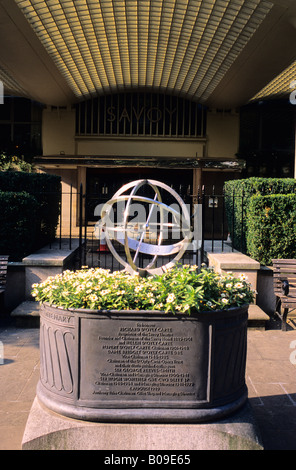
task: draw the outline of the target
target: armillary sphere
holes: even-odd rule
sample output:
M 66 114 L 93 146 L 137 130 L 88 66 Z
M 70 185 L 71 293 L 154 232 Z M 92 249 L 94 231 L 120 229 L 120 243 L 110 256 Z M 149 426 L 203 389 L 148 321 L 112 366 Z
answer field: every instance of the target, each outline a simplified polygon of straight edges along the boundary
M 125 268 L 128 272 L 133 273 L 137 272 L 142 275 L 162 273 L 177 263 L 181 258 L 187 249 L 192 237 L 190 225 L 190 214 L 186 205 L 178 193 L 164 183 L 153 180 L 143 179 L 128 183 L 119 189 L 114 195 L 103 207 L 101 213 L 101 226 L 105 233 L 106 241 L 111 253 Z M 179 233 L 181 239 L 174 243 L 165 236 L 169 233 Z M 118 242 L 124 248 L 126 259 L 121 256 L 115 248 L 114 242 Z M 174 200 L 173 204 L 164 204 L 160 191 L 168 193 L 170 201 Z M 139 253 L 144 255 L 149 261 L 145 267 L 139 265 Z M 174 257 L 160 267 L 157 261 L 159 257 L 173 257 Z M 150 229 L 155 235 L 153 243 L 147 242 L 147 234 Z M 114 221 L 114 207 L 116 203 L 117 222 Z M 130 220 L 137 208 L 138 217 Z M 154 197 L 146 197 L 147 192 L 154 193 Z M 144 210 L 139 210 L 139 205 L 144 206 Z M 172 222 L 168 223 L 169 215 Z

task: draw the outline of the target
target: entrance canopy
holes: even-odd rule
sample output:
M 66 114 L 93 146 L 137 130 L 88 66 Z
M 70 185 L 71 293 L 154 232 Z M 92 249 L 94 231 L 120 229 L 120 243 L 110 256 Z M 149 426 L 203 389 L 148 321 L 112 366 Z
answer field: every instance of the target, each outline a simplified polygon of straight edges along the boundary
M 212 107 L 230 108 L 245 104 L 254 97 L 271 97 L 290 92 L 289 86 L 294 77 L 296 54 L 296 2 L 291 0 L 76 0 L 0 0 L 0 78 L 3 82 L 6 93 L 30 98 L 46 104 L 62 106 L 95 96 L 124 91 L 146 89 L 179 95 Z

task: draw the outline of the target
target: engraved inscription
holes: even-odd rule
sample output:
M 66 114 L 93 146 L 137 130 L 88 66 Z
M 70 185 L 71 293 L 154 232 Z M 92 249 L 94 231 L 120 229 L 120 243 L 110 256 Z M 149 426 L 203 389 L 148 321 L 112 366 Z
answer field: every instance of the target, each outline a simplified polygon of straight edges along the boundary
M 68 315 L 61 310 L 61 313 L 56 311 L 55 309 L 51 309 L 48 307 L 41 310 L 41 317 L 43 316 L 48 319 L 57 324 L 62 324 L 60 325 L 66 324 L 70 327 L 74 327 L 74 319 L 73 315 Z
M 138 322 L 133 326 L 120 326 L 116 335 L 98 335 L 99 348 L 109 366 L 107 370 L 101 370 L 95 379 L 93 394 L 108 397 L 112 396 L 157 397 L 194 397 L 194 376 L 184 369 L 184 358 L 190 351 L 193 340 L 193 336 L 175 336 L 172 327 L 161 327 L 153 323 Z
M 199 354 L 198 342 L 201 336 L 194 323 L 188 324 L 176 321 L 167 322 L 163 321 L 107 321 L 96 322 L 96 325 L 100 324 L 100 328 L 94 328 L 94 323 L 90 320 L 84 320 L 82 331 L 80 398 L 87 400 L 101 400 L 104 404 L 108 402 L 125 401 L 134 402 L 138 401 L 155 402 L 175 401 L 194 402 L 198 399 L 206 400 L 206 384 L 201 382 L 200 375 L 195 373 L 201 367 L 207 370 L 209 358 Z

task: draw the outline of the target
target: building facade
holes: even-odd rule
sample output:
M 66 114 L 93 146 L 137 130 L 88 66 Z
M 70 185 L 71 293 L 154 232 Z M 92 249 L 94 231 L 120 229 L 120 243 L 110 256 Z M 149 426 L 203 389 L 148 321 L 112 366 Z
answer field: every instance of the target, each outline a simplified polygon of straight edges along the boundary
M 202 186 L 221 194 L 224 180 L 251 175 L 294 176 L 295 142 L 294 109 L 289 98 L 296 74 L 295 48 L 296 36 L 296 6 L 294 0 L 222 0 L 143 0 L 85 1 L 57 0 L 50 2 L 35 0 L 1 0 L 0 5 L 1 30 L 0 75 L 9 104 L 0 110 L 1 149 L 32 154 L 40 170 L 61 175 L 64 193 L 83 191 L 94 196 L 100 203 L 126 182 L 142 178 L 158 179 L 171 185 L 189 202 L 194 203 Z M 18 116 L 18 99 L 22 100 L 27 116 Z M 77 219 L 77 203 L 73 217 Z
M 239 112 L 235 110 L 226 113 L 215 110 L 210 111 L 205 107 L 196 102 L 171 95 L 158 93 L 135 92 L 109 95 L 81 102 L 74 106 L 66 107 L 47 107 L 43 110 L 42 131 L 43 154 L 35 159 L 37 165 L 44 171 L 62 176 L 63 192 L 68 193 L 71 187 L 76 193 L 81 188 L 88 196 L 87 217 L 89 221 L 94 221 L 94 209 L 96 205 L 107 200 L 123 185 L 131 181 L 141 179 L 154 179 L 167 184 L 175 189 L 187 204 L 195 204 L 203 185 L 212 193 L 213 185 L 217 194 L 222 194 L 224 180 L 240 177 L 246 163 L 236 157 L 239 146 Z

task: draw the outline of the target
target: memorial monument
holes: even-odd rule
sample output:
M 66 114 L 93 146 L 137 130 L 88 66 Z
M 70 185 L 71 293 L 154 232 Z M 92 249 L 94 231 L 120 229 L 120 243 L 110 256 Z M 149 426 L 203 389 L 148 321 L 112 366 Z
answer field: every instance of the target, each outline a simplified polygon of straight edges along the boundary
M 155 310 L 95 310 L 84 308 L 64 308 L 44 302 L 40 311 L 40 363 L 41 371 L 36 398 L 31 411 L 23 441 L 23 449 L 45 448 L 150 450 L 250 448 L 255 449 L 261 448 L 254 426 L 247 399 L 247 388 L 245 382 L 248 304 L 222 310 L 200 311 L 189 315 L 182 311 L 177 314 Z M 101 219 L 110 251 L 121 263 L 130 276 L 159 276 L 169 271 L 179 261 L 191 242 L 192 238 L 190 213 L 181 198 L 168 186 L 153 180 L 141 180 L 124 185 L 103 208 Z M 180 229 L 181 241 L 168 242 L 164 234 L 168 227 Z M 146 205 L 145 218 L 134 219 L 134 203 Z M 154 245 L 145 241 L 147 230 L 152 227 L 156 234 Z M 152 257 L 144 267 L 137 264 L 139 252 Z M 162 192 L 166 192 L 182 210 L 163 201 Z M 114 204 L 124 203 L 115 221 L 111 215 Z M 157 260 L 160 255 L 173 255 L 173 259 L 157 266 Z M 114 244 L 124 246 L 126 260 L 116 251 Z M 139 193 L 147 185 L 152 197 Z M 137 236 L 131 230 L 137 224 Z M 153 213 L 157 208 L 158 216 L 154 218 Z M 166 217 L 171 213 L 171 221 Z

